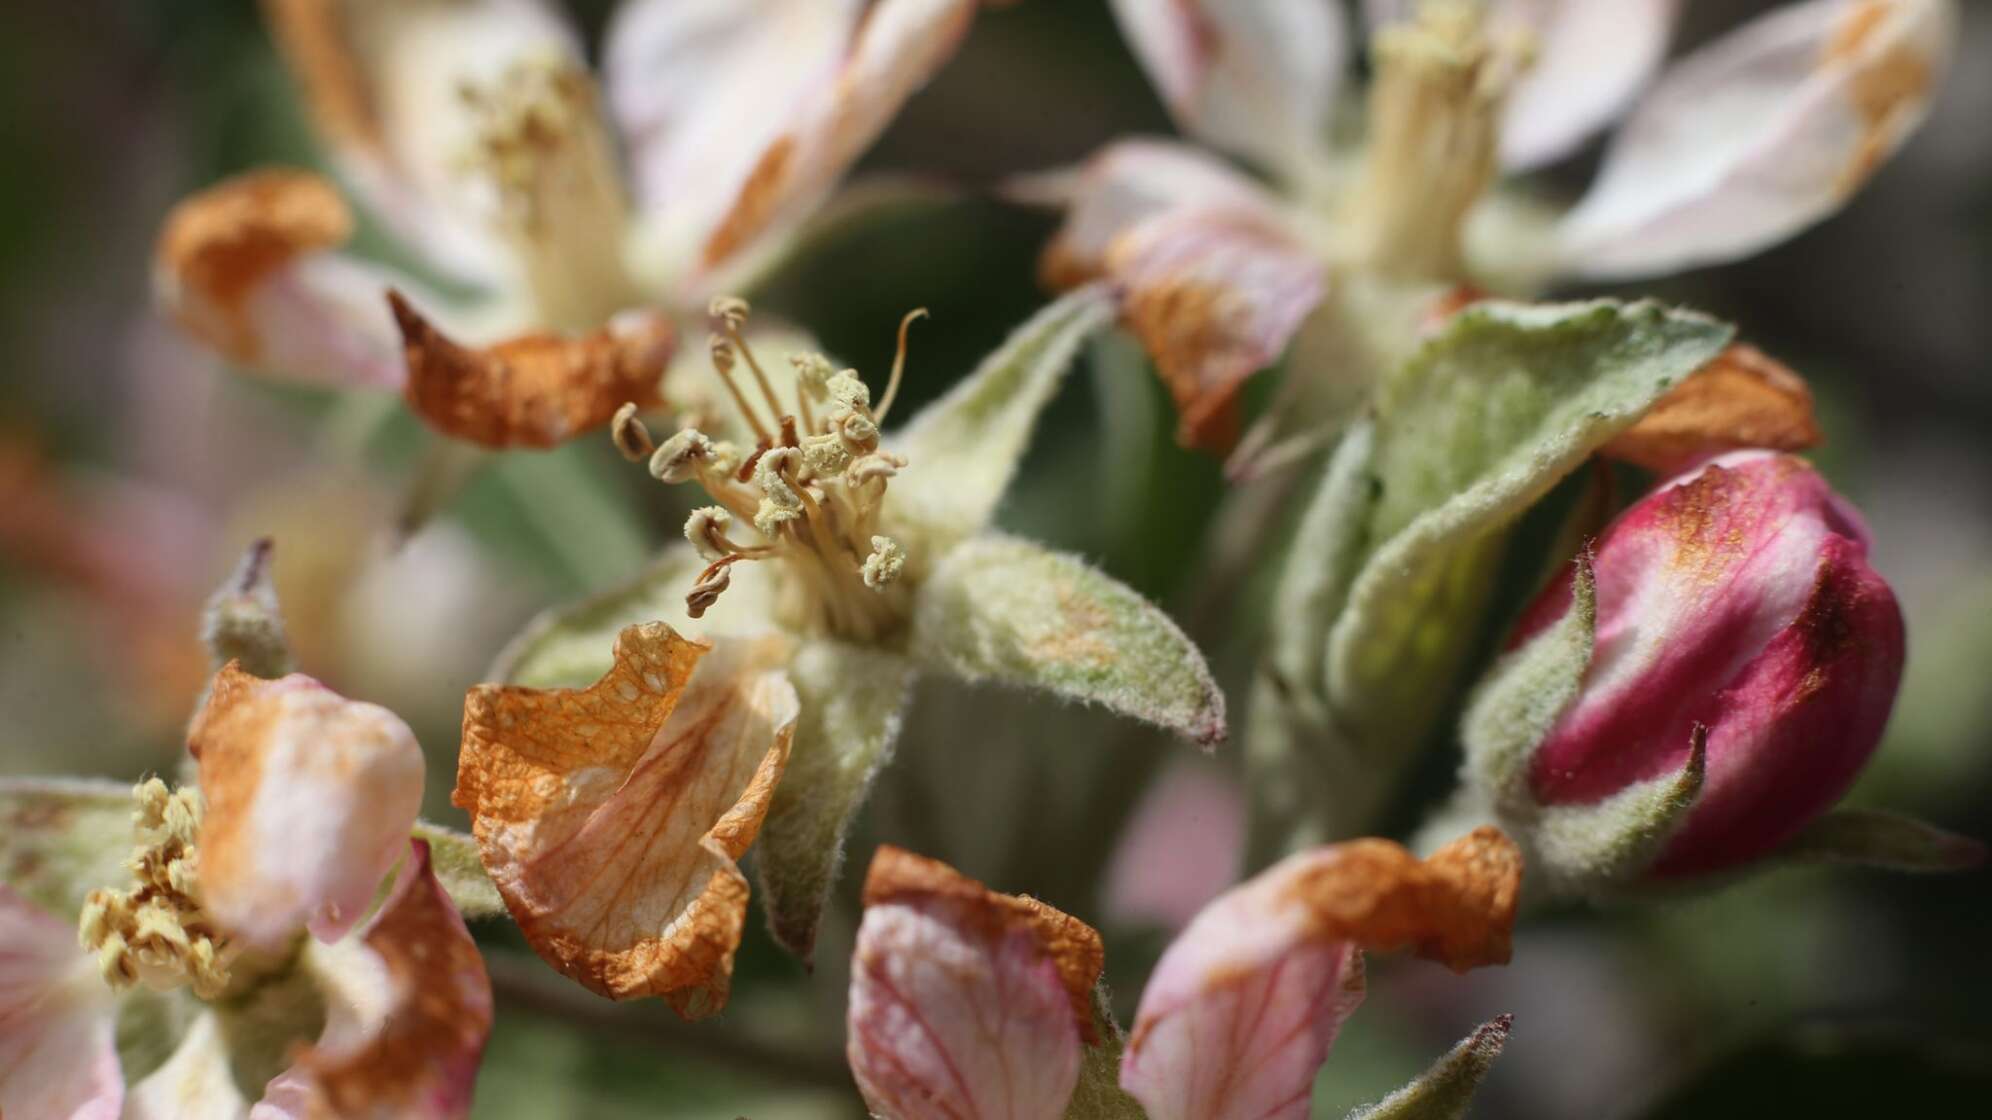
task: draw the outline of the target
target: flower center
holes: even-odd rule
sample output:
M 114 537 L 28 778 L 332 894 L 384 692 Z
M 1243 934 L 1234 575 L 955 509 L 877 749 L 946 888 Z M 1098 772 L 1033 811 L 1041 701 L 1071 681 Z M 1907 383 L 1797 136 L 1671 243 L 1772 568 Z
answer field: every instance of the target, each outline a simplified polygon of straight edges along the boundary
M 163 781 L 154 777 L 134 789 L 136 845 L 128 866 L 138 882 L 134 890 L 95 889 L 87 898 L 79 920 L 79 939 L 84 948 L 96 954 L 103 980 L 117 991 L 141 984 L 160 992 L 190 985 L 201 999 L 214 999 L 227 988 L 233 951 L 202 908 L 198 898 L 196 837 L 200 826 L 201 805 L 198 793 L 188 788 L 171 793 Z
M 1532 47 L 1524 38 L 1509 36 L 1498 42 L 1487 33 L 1478 0 L 1425 0 L 1414 22 L 1382 28 L 1372 41 L 1377 73 L 1369 105 L 1370 124 L 1365 167 L 1348 201 L 1344 221 L 1354 255 L 1373 271 L 1415 280 L 1455 281 L 1465 279 L 1461 243 L 1466 217 L 1496 175 L 1500 110 L 1517 76 L 1528 63 Z
M 900 323 L 897 353 L 884 394 L 874 409 L 869 388 L 855 370 L 836 371 L 820 353 L 792 357 L 794 410 L 788 410 L 742 333 L 748 309 L 743 300 L 722 297 L 710 306 L 718 329 L 710 341 L 711 361 L 746 429 L 757 441 L 752 453 L 688 427 L 656 446 L 628 404 L 617 413 L 613 435 L 620 450 L 632 461 L 648 457 L 651 475 L 667 483 L 696 481 L 717 504 L 693 511 L 684 534 L 707 564 L 687 596 L 688 613 L 698 619 L 730 585 L 730 567 L 744 561 L 782 559 L 777 612 L 789 627 L 871 642 L 902 626 L 910 610 L 910 592 L 899 580 L 907 558 L 899 543 L 878 531 L 887 484 L 907 462 L 880 447 L 880 424 L 890 410 L 904 370 L 908 328 L 925 310 L 910 312 Z M 745 388 L 737 370 L 743 361 L 753 384 Z
M 458 92 L 474 118 L 473 139 L 461 158 L 462 171 L 490 190 L 494 224 L 518 254 L 530 292 L 546 325 L 563 330 L 590 329 L 639 298 L 622 258 L 628 208 L 592 78 L 566 57 L 551 53 L 531 56 L 509 65 L 501 79 L 489 85 L 465 84 Z

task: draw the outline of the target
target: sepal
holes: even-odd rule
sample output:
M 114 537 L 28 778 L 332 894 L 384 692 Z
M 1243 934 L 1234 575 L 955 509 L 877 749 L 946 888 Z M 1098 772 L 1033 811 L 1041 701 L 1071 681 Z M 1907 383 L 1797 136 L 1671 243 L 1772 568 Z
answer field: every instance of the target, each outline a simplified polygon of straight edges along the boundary
M 1506 1045 L 1513 1017 L 1504 1014 L 1477 1029 L 1413 1081 L 1376 1104 L 1352 1111 L 1346 1120 L 1464 1120 L 1478 1086 Z

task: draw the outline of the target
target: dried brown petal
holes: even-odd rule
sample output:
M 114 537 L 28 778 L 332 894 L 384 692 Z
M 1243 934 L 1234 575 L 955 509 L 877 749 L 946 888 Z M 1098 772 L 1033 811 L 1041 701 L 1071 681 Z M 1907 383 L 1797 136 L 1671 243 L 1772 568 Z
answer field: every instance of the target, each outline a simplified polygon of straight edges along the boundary
M 1795 451 L 1816 447 L 1823 440 L 1814 415 L 1812 395 L 1802 377 L 1751 345 L 1734 344 L 1662 397 L 1640 421 L 1606 445 L 1601 454 L 1669 475 L 1713 454 L 1746 448 Z
M 609 673 L 585 690 L 479 685 L 467 695 L 455 804 L 469 811 L 486 868 L 529 941 L 549 963 L 595 992 L 618 999 L 661 994 L 689 1018 L 723 1007 L 747 905 L 747 883 L 734 863 L 755 838 L 787 760 L 799 703 L 783 671 L 787 648 L 781 639 L 724 642 L 716 647 L 683 638 L 661 622 L 624 628 Z
M 388 300 L 403 339 L 407 367 L 406 400 L 419 416 L 443 433 L 496 449 L 524 446 L 546 449 L 609 423 L 625 401 L 646 409 L 662 404 L 661 381 L 673 349 L 675 331 L 663 313 L 632 313 L 578 339 L 534 332 L 481 348 L 466 347 L 443 334 L 397 292 L 389 291 Z
M 245 172 L 181 200 L 168 214 L 155 249 L 155 269 L 166 305 L 185 328 L 235 362 L 253 366 L 263 358 L 264 342 L 247 312 L 247 300 L 269 276 L 302 255 L 339 246 L 351 237 L 354 218 L 336 188 L 320 176 L 304 170 L 272 167 Z

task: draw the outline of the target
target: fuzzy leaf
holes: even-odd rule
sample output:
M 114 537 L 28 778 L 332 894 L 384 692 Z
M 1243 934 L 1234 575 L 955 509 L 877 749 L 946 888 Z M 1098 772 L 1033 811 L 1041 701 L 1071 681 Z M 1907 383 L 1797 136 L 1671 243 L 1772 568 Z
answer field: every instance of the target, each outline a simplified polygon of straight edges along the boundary
M 1463 1120 L 1480 1083 L 1505 1046 L 1513 1017 L 1504 1015 L 1478 1028 L 1416 1079 L 1378 1103 L 1352 1111 L 1347 1120 Z
M 771 600 L 768 574 L 749 564 L 737 565 L 732 585 L 701 620 L 693 621 L 685 613 L 685 596 L 704 564 L 688 544 L 668 546 L 642 574 L 624 586 L 543 612 L 505 647 L 486 676 L 490 680 L 539 688 L 585 687 L 609 671 L 616 637 L 627 625 L 659 620 L 686 634 L 726 633 L 748 635 L 765 632 L 773 627 L 767 620 Z
M 125 864 L 132 851 L 134 802 L 129 784 L 93 779 L 31 779 L 0 779 L 0 880 L 54 915 L 68 919 L 78 915 L 85 895 L 99 887 L 128 885 L 132 875 Z
M 1107 289 L 1093 285 L 1072 292 L 1036 313 L 950 392 L 927 407 L 887 441 L 893 451 L 907 456 L 910 466 L 891 482 L 888 510 L 897 527 L 937 554 L 988 525 L 1022 455 L 1039 415 L 1066 373 L 1083 341 L 1109 322 L 1113 305 Z
M 1382 386 L 1378 394 L 1372 471 L 1380 490 L 1368 527 L 1368 552 L 1327 642 L 1327 693 L 1338 714 L 1369 744 L 1413 744 L 1423 736 L 1477 630 L 1507 527 L 1598 447 L 1636 421 L 1666 390 L 1717 355 L 1734 331 L 1715 320 L 1649 303 L 1596 302 L 1547 306 L 1483 302 L 1460 313 Z
M 430 870 L 466 921 L 505 915 L 507 908 L 483 867 L 476 842 L 472 836 L 433 822 L 418 820 L 412 831 L 413 837 L 427 842 L 430 853 Z
M 1591 804 L 1547 806 L 1534 812 L 1532 821 L 1511 809 L 1502 814 L 1501 824 L 1521 837 L 1529 856 L 1530 891 L 1552 897 L 1583 896 L 1596 898 L 1614 895 L 1648 869 L 1687 818 L 1701 792 L 1706 773 L 1707 728 L 1696 727 L 1688 761 L 1679 772 L 1630 785 L 1605 800 Z
M 1377 498 L 1376 480 L 1370 471 L 1375 435 L 1374 426 L 1366 420 L 1354 423 L 1330 457 L 1326 470 L 1302 514 L 1276 590 L 1273 617 L 1281 621 L 1272 636 L 1271 662 L 1290 688 L 1315 692 L 1324 686 L 1322 658 L 1326 652 L 1319 636 L 1328 632 L 1344 607 L 1365 543 L 1368 518 Z
M 758 867 L 770 928 L 777 941 L 808 963 L 824 904 L 840 870 L 850 824 L 867 797 L 877 773 L 888 760 L 899 731 L 914 672 L 913 664 L 900 655 L 825 639 L 802 642 L 787 670 L 801 705 L 786 773 L 774 795 L 758 841 Z
M 1879 810 L 1838 809 L 1820 817 L 1778 851 L 1778 858 L 1798 862 L 1846 864 L 1909 872 L 1950 872 L 1968 870 L 1985 864 L 1988 855 L 1986 844 L 1904 815 Z
M 973 681 L 986 679 L 1044 689 L 1061 696 L 1103 706 L 1175 732 L 1208 749 L 1225 738 L 1224 701 L 1200 652 L 1163 612 L 1130 589 L 1075 558 L 1016 538 L 990 534 L 962 545 L 949 554 L 921 589 L 916 602 L 912 644 L 914 656 Z
M 1557 622 L 1496 663 L 1471 699 L 1462 722 L 1461 737 L 1467 753 L 1468 766 L 1477 782 L 1502 806 L 1528 806 L 1527 771 L 1531 755 L 1579 692 L 1594 649 L 1596 610 L 1596 577 L 1589 553 L 1580 553 L 1572 585 L 1572 607 Z
M 1098 1041 L 1085 1047 L 1082 1056 L 1079 1078 L 1062 1120 L 1146 1120 L 1141 1104 L 1119 1086 L 1119 1071 L 1127 1037 L 1112 1015 L 1110 994 L 1103 982 L 1093 992 L 1093 1032 Z

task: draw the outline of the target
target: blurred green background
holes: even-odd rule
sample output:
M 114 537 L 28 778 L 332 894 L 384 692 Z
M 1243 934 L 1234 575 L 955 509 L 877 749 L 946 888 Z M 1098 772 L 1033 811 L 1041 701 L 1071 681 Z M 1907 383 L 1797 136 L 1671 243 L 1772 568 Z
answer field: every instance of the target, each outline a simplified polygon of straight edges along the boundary
M 8 345 L 0 387 L 0 772 L 136 775 L 171 768 L 202 665 L 193 612 L 251 536 L 276 534 L 280 585 L 307 671 L 408 717 L 432 757 L 429 813 L 446 821 L 461 693 L 531 611 L 627 576 L 679 527 L 679 499 L 617 461 L 604 440 L 505 460 L 399 554 L 374 533 L 424 438 L 388 404 L 237 380 L 185 350 L 149 316 L 150 244 L 165 210 L 185 193 L 260 162 L 314 162 L 314 145 L 250 0 L 36 0 L 0 14 L 0 319 Z M 1379 962 L 1369 997 L 1324 1070 L 1316 1115 L 1334 1117 L 1396 1085 L 1480 1021 L 1512 1010 L 1515 1035 L 1473 1115 L 1522 1118 L 1971 1115 L 1992 1090 L 1992 898 L 1985 873 L 1924 881 L 1838 871 L 1780 873 L 1665 906 L 1541 915 L 1519 932 L 1514 965 L 1459 978 L 1422 963 Z M 1876 564 L 1898 590 L 1911 624 L 1909 675 L 1886 742 L 1854 796 L 1987 837 L 1992 830 L 1992 73 L 1992 6 L 1970 3 L 1951 80 L 1928 126 L 1839 217 L 1771 253 L 1641 290 L 1718 313 L 1812 380 L 1830 440 L 1817 459 L 1873 523 Z M 1223 793 L 1236 759 L 1203 760 L 1110 720 L 1010 695 L 928 684 L 857 843 L 813 977 L 757 933 L 742 947 L 735 1005 L 717 1022 L 685 1028 L 662 1009 L 603 1004 L 544 970 L 506 927 L 483 930 L 500 990 L 500 1021 L 479 1089 L 479 1117 L 859 1116 L 841 1061 L 842 989 L 860 871 L 874 843 L 892 840 L 945 859 L 1002 890 L 1035 893 L 1102 926 L 1124 1015 L 1168 934 L 1103 892 L 1101 874 L 1158 772 L 1189 793 L 1171 805 L 1175 843 L 1147 851 L 1150 870 L 1201 846 L 1223 851 L 1236 815 Z M 922 174 L 949 193 L 825 244 L 781 276 L 759 302 L 816 330 L 828 350 L 871 372 L 885 368 L 899 314 L 918 304 L 934 313 L 914 334 L 911 403 L 941 391 L 1043 299 L 1032 268 L 1051 221 L 992 200 L 1002 175 L 1068 163 L 1127 131 L 1168 132 L 1167 120 L 1098 0 L 1036 0 L 982 16 L 965 50 L 865 160 L 864 169 Z M 1168 402 L 1137 359 L 1112 347 L 1071 381 L 1040 433 L 1004 520 L 1107 568 L 1185 613 L 1250 591 L 1199 586 L 1195 561 L 1222 485 L 1215 465 L 1174 448 Z M 1769 5 L 1703 1 L 1679 38 L 1696 42 Z M 1237 682 L 1251 631 L 1224 633 L 1201 632 Z M 1550 190 L 1581 186 L 1593 151 L 1550 177 Z M 581 25 L 599 33 L 608 3 L 574 4 Z M 1451 762 L 1430 767 L 1436 795 Z

